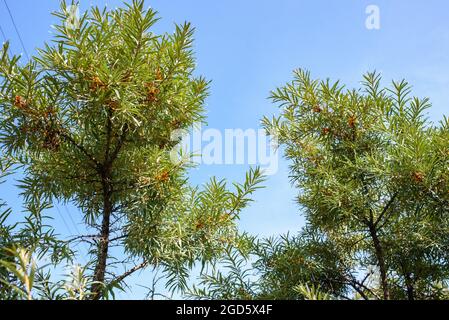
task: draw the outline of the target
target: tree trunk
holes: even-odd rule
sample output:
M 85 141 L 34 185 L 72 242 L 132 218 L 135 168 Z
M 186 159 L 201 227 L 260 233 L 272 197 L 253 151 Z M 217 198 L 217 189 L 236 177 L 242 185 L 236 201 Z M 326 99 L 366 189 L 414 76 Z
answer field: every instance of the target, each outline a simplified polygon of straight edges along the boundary
M 407 291 L 407 296 L 408 300 L 412 301 L 415 300 L 415 296 L 414 289 L 413 281 L 411 278 L 410 274 L 405 274 L 405 279 Z
M 381 284 L 383 292 L 383 297 L 386 301 L 390 299 L 390 295 L 388 286 L 387 273 L 385 262 L 383 249 L 377 234 L 377 231 L 373 223 L 370 223 L 369 227 L 370 235 L 372 239 L 375 251 L 375 254 L 378 262 L 381 280 Z
M 102 223 L 100 237 L 98 247 L 96 267 L 95 266 L 93 282 L 95 282 L 92 286 L 92 300 L 98 300 L 102 298 L 103 286 L 106 270 L 109 246 L 110 222 L 112 211 L 113 206 L 111 197 L 112 193 L 109 180 L 109 174 L 107 174 L 102 177 L 103 189 L 103 208 Z

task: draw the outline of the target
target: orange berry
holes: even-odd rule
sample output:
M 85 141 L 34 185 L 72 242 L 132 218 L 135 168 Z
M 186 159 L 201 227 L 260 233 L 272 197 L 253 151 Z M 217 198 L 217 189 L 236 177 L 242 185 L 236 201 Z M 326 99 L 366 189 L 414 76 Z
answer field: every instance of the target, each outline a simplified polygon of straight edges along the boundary
M 425 176 L 424 173 L 420 172 L 421 171 L 417 171 L 415 172 L 414 172 L 412 176 L 415 181 L 417 182 L 421 182 L 423 181 Z
M 156 80 L 161 81 L 165 78 L 164 77 L 159 67 L 156 71 Z
M 145 85 L 147 88 L 147 101 L 152 102 L 158 101 L 157 100 L 157 96 L 160 92 L 159 88 L 153 83 L 148 83 Z
M 163 172 L 155 178 L 160 182 L 165 182 L 169 180 L 170 176 L 168 171 L 165 171 Z
M 15 100 L 14 105 L 18 108 L 22 109 L 27 107 L 27 101 L 22 97 L 18 95 L 18 96 L 15 97 Z
M 356 117 L 354 116 L 350 116 L 348 120 L 348 125 L 352 128 L 354 128 L 356 123 Z

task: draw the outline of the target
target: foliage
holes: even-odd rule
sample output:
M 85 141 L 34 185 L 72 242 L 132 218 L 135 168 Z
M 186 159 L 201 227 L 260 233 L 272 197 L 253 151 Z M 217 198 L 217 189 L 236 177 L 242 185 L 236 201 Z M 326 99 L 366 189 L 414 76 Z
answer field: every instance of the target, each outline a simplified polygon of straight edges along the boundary
M 227 256 L 223 257 L 212 271 L 207 271 L 202 274 L 199 286 L 193 286 L 190 295 L 195 298 L 212 299 L 232 299 L 295 300 L 323 300 L 330 299 L 330 291 L 337 297 L 343 297 L 347 290 L 346 279 L 341 275 L 345 273 L 344 267 L 335 257 L 338 253 L 335 247 L 319 238 L 313 231 L 305 229 L 298 237 L 292 237 L 288 235 L 260 240 L 252 239 L 250 251 L 233 250 L 228 252 Z
M 36 273 L 36 265 L 34 261 L 31 256 L 31 252 L 27 251 L 24 249 L 18 249 L 16 250 L 10 249 L 6 251 L 13 257 L 17 257 L 18 262 L 14 261 L 9 262 L 4 260 L 0 261 L 0 265 L 1 265 L 15 276 L 20 284 L 22 284 L 22 287 L 9 283 L 5 281 L 4 284 L 11 286 L 13 290 L 15 290 L 19 296 L 19 297 L 23 297 L 28 300 L 32 300 L 32 289 L 34 285 L 34 281 Z
M 11 261 L 0 260 L 0 264 L 13 275 L 15 276 L 15 281 L 2 277 L 0 280 L 8 291 L 10 296 L 4 298 L 14 299 L 37 300 L 85 300 L 90 298 L 92 294 L 90 290 L 93 284 L 92 277 L 86 274 L 86 268 L 76 265 L 72 267 L 70 273 L 66 274 L 64 279 L 52 282 L 51 278 L 52 272 L 46 264 L 42 266 L 37 263 L 33 251 L 18 247 L 11 249 L 5 249 L 11 258 Z M 107 299 L 110 295 L 114 297 L 114 290 L 120 287 L 110 288 L 105 294 Z
M 319 287 L 317 288 L 314 286 L 309 287 L 308 285 L 298 285 L 298 286 L 294 288 L 294 290 L 301 294 L 304 298 L 306 300 L 330 300 L 330 298 L 329 294 L 321 292 Z
M 194 299 L 203 299 L 250 300 L 257 296 L 258 285 L 253 278 L 254 271 L 248 266 L 249 252 L 233 249 L 235 248 L 227 248 L 225 254 L 207 268 L 201 272 L 200 279 L 198 285 L 193 285 L 187 293 L 187 296 Z M 248 238 L 250 245 L 253 239 Z M 226 269 L 226 272 L 221 271 Z
M 347 90 L 337 82 L 313 80 L 308 72 L 297 70 L 293 82 L 274 91 L 271 99 L 283 108 L 281 116 L 271 120 L 264 118 L 265 127 L 272 132 L 276 132 L 286 151 L 286 157 L 292 161 L 291 170 L 292 181 L 300 191 L 298 202 L 304 210 L 307 221 L 337 247 L 352 274 L 364 272 L 365 276 L 357 275 L 359 279 L 369 279 L 372 266 L 377 265 L 379 282 L 368 288 L 358 288 L 359 293 L 366 298 L 380 295 L 384 299 L 413 299 L 442 298 L 438 290 L 433 290 L 437 283 L 447 285 L 449 266 L 448 254 L 449 166 L 449 123 L 446 117 L 438 126 L 431 123 L 425 116 L 426 109 L 430 107 L 429 100 L 412 97 L 410 87 L 405 81 L 393 82 L 392 88 L 381 88 L 381 77 L 375 73 L 365 74 L 362 90 Z
M 31 203 L 25 206 L 27 214 L 24 221 L 12 223 L 11 219 L 12 211 L 4 202 L 0 204 L 1 213 L 0 211 L 0 299 L 17 299 L 21 298 L 30 299 L 37 267 L 31 258 L 31 251 L 27 251 L 22 248 L 35 248 L 35 254 L 37 259 L 46 259 L 53 265 L 71 261 L 73 254 L 67 242 L 59 240 L 57 235 L 52 227 L 43 222 L 50 219 L 41 214 L 42 210 L 49 208 L 49 204 L 36 205 Z M 1 171 L 0 178 L 4 178 L 11 173 L 10 170 L 13 163 L 12 159 L 0 158 L 0 167 Z M 0 185 L 5 181 L 0 180 Z

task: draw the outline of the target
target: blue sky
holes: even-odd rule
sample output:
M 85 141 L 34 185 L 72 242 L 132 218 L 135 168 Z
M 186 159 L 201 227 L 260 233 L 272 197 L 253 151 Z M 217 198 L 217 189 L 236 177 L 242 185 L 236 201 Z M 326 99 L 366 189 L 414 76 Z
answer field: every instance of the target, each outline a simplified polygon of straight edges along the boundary
M 156 26 L 156 32 L 173 32 L 175 22 L 189 21 L 196 27 L 195 48 L 198 65 L 197 72 L 212 80 L 211 95 L 207 102 L 208 127 L 222 130 L 229 128 L 259 128 L 262 116 L 275 114 L 277 110 L 267 98 L 271 90 L 290 80 L 292 70 L 299 67 L 309 69 L 315 77 L 340 79 L 350 87 L 358 86 L 363 72 L 375 70 L 382 72 L 386 84 L 392 79 L 406 78 L 414 87 L 414 95 L 430 97 L 433 104 L 428 116 L 437 122 L 448 111 L 449 101 L 449 2 L 445 0 L 342 0 L 338 1 L 324 0 L 246 0 L 211 1 L 207 0 L 147 0 L 147 4 L 156 9 L 162 19 Z M 258 191 L 254 198 L 255 202 L 241 215 L 240 228 L 251 233 L 265 236 L 298 231 L 303 223 L 299 210 L 294 202 L 296 191 L 291 188 L 288 177 L 288 163 L 281 159 L 279 172 L 267 180 L 265 189 Z M 51 38 L 51 25 L 56 20 L 49 13 L 58 8 L 58 0 L 9 0 L 8 3 L 13 14 L 27 50 L 31 55 L 40 46 Z M 192 183 L 200 184 L 215 176 L 233 181 L 241 181 L 248 166 L 238 165 L 207 166 L 203 165 L 191 172 Z M 70 234 L 76 231 L 71 220 L 79 221 L 79 214 L 72 208 L 60 208 L 60 214 L 55 212 L 58 229 L 62 234 Z M 2 0 L 0 4 L 0 23 L 15 52 L 23 52 Z M 365 10 L 368 5 L 378 5 L 381 25 L 379 30 L 368 30 L 365 26 L 366 15 Z M 15 190 L 8 184 L 1 187 L 1 197 L 7 198 L 13 206 L 20 206 L 20 202 L 14 201 Z M 123 1 L 81 1 L 82 10 L 92 4 L 101 6 L 107 3 L 109 7 L 119 6 Z M 66 223 L 58 217 L 65 215 Z

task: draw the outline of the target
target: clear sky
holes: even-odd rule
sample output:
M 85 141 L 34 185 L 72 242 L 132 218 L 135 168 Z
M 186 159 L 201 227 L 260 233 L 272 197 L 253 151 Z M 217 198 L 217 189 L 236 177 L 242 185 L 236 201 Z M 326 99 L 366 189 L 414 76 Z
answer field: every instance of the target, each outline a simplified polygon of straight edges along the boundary
M 428 117 L 438 122 L 449 109 L 449 2 L 445 0 L 276 0 L 189 0 L 147 0 L 147 4 L 156 9 L 162 19 L 155 28 L 157 32 L 173 32 L 175 22 L 189 21 L 196 27 L 195 48 L 198 66 L 197 72 L 212 80 L 211 95 L 207 102 L 208 127 L 223 130 L 227 128 L 258 129 L 263 115 L 272 115 L 278 111 L 267 98 L 271 90 L 291 80 L 291 71 L 299 67 L 309 69 L 314 77 L 340 79 L 350 87 L 358 86 L 363 72 L 375 70 L 382 72 L 386 83 L 392 79 L 406 79 L 414 86 L 414 95 L 430 97 L 433 104 Z M 303 221 L 294 200 L 296 191 L 291 188 L 288 176 L 288 163 L 281 159 L 279 172 L 268 179 L 266 187 L 255 195 L 255 202 L 241 215 L 240 229 L 263 236 L 299 231 Z M 33 54 L 35 49 L 51 38 L 51 25 L 56 20 L 49 13 L 58 8 L 58 0 L 9 0 L 8 3 L 28 53 Z M 200 184 L 215 176 L 233 181 L 242 181 L 248 165 L 202 165 L 191 172 L 192 183 Z M 77 230 L 71 221 L 79 222 L 79 214 L 74 208 L 59 208 L 54 210 L 59 233 L 72 234 Z M 0 24 L 7 38 L 11 40 L 13 50 L 18 53 L 23 51 L 8 14 L 4 2 L 0 0 Z M 377 5 L 380 11 L 380 30 L 368 30 L 364 24 L 368 16 L 365 11 L 368 5 Z M 8 184 L 1 186 L 0 195 L 14 206 L 20 206 L 20 202 L 14 201 L 16 191 Z M 87 1 L 81 0 L 82 10 L 92 4 L 97 5 L 119 6 L 123 1 Z M 65 215 L 65 222 L 59 218 Z

